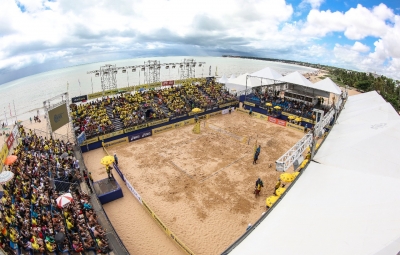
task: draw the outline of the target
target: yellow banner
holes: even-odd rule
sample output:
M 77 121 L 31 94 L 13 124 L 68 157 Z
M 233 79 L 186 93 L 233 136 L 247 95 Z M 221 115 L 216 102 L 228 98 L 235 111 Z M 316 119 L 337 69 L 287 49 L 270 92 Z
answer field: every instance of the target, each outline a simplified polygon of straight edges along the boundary
M 101 97 L 103 94 L 103 92 L 95 92 L 97 93 L 88 94 L 88 100 L 89 100 Z
M 148 123 L 148 126 L 153 126 L 168 122 L 169 122 L 169 118 L 164 118 L 166 119 L 156 120 Z
M 244 104 L 250 106 L 255 107 L 255 104 L 250 102 L 244 101 Z
M 304 132 L 304 127 L 299 125 L 293 124 L 288 122 L 287 121 L 286 126 L 297 130 L 300 131 Z
M 195 112 L 197 113 L 193 112 L 189 112 L 188 115 L 191 116 L 201 113 L 205 112 L 204 111 L 202 108 L 200 112 Z
M 1 170 L 4 164 L 4 161 L 8 155 L 8 151 L 9 153 L 8 148 L 6 143 L 5 143 L 2 148 L 0 152 L 0 170 Z
M 104 135 L 100 136 L 99 135 L 99 140 L 103 140 L 109 138 L 119 135 L 123 134 L 125 132 L 122 130 L 114 132 Z
M 102 143 L 103 147 L 107 148 L 108 147 L 115 145 L 123 144 L 124 143 L 128 143 L 129 141 L 128 137 L 124 137 L 126 138 L 122 138 L 114 140 L 110 142 Z
M 172 125 L 168 125 L 153 129 L 152 130 L 152 135 L 155 135 L 160 133 L 163 132 L 171 130 L 175 128 L 175 124 L 170 124 Z
M 237 102 L 229 102 L 231 103 L 227 103 L 219 105 L 219 108 L 223 108 L 231 105 L 237 104 Z
M 84 141 L 81 145 L 81 146 L 93 143 L 98 141 L 98 137 L 93 137 L 95 138 L 88 139 Z
M 247 113 L 249 113 L 249 110 L 246 110 L 242 108 L 237 108 L 237 111 Z
M 313 120 L 302 117 L 301 116 L 302 120 L 302 121 L 307 122 L 313 124 L 315 123 Z M 287 116 L 294 116 L 296 118 L 300 117 L 298 116 L 290 113 L 284 112 L 283 112 L 280 114 Z

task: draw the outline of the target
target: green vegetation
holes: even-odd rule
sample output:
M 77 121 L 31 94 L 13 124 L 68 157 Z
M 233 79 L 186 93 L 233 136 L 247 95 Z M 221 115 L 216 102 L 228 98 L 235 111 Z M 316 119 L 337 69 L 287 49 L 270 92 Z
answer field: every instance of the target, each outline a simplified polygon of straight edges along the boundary
M 366 92 L 375 90 L 382 95 L 383 98 L 388 102 L 397 110 L 399 110 L 400 91 L 399 82 L 387 77 L 383 76 L 375 75 L 371 73 L 368 74 L 363 72 L 359 72 L 336 68 L 329 68 L 330 74 L 332 74 L 333 80 L 335 82 L 348 85 L 357 89 L 362 92 Z

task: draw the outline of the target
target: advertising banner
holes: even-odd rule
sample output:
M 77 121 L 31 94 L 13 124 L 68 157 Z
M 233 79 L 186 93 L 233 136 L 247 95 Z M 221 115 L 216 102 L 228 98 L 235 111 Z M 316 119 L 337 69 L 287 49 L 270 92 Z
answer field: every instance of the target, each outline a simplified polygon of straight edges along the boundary
M 173 86 L 174 84 L 174 80 L 170 80 L 172 81 L 164 81 L 162 82 L 162 86 Z
M 143 204 L 142 201 L 141 196 L 139 194 L 133 187 L 128 180 L 125 180 L 126 185 L 127 187 L 135 197 L 141 204 Z
M 125 182 L 125 179 L 121 171 L 118 166 L 119 165 L 116 165 L 115 161 L 113 164 L 114 168 L 123 181 Z
M 174 129 L 175 127 L 175 125 L 173 124 L 169 125 L 168 125 L 153 129 L 152 130 L 152 135 L 155 135 L 160 133 L 163 132 Z
M 268 119 L 268 121 L 275 124 L 280 125 L 285 127 L 286 125 L 286 121 L 285 121 L 272 117 L 269 116 Z
M 4 164 L 4 161 L 8 155 L 8 150 L 9 152 L 7 144 L 4 144 L 0 152 L 0 171 L 3 166 Z
M 131 142 L 147 137 L 151 136 L 152 135 L 152 131 L 147 131 L 143 132 L 136 134 L 128 136 L 128 141 Z
M 128 142 L 128 138 L 126 137 L 124 138 L 122 138 L 114 140 L 109 142 L 103 143 L 103 147 L 107 147 L 106 148 L 111 146 L 121 144 L 126 143 Z
M 69 122 L 68 112 L 66 104 L 65 103 L 49 111 L 48 112 L 51 128 L 53 132 L 57 130 Z
M 9 151 L 12 146 L 14 141 L 14 135 L 11 133 L 8 138 L 6 142 L 8 149 Z
M 170 120 L 173 120 L 185 117 L 188 115 L 186 114 L 185 114 L 178 116 L 170 117 Z
M 290 123 L 287 123 L 286 126 L 297 130 L 300 131 L 304 132 L 304 127 L 302 126 Z
M 87 95 L 83 95 L 81 96 L 74 97 L 70 100 L 72 100 L 72 103 L 76 103 L 88 100 L 88 96 Z
M 109 138 L 119 135 L 123 134 L 125 132 L 122 130 L 114 132 L 104 135 L 100 136 L 99 135 L 99 140 L 103 140 Z
M 98 141 L 98 137 L 93 137 L 95 138 L 88 139 L 82 142 L 81 146 L 84 145 L 90 144 Z
M 13 129 L 12 133 L 14 137 L 14 139 L 17 139 L 19 136 L 19 129 L 17 124 Z
M 244 104 L 250 106 L 255 107 L 255 104 L 250 102 L 244 101 Z

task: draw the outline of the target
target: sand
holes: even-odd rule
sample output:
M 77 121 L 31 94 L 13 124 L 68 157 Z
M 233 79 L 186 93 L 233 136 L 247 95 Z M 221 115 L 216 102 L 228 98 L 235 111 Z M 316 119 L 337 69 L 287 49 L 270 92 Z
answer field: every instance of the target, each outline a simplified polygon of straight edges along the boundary
M 254 223 L 265 210 L 265 198 L 272 194 L 280 173 L 275 171 L 274 162 L 278 158 L 299 140 L 304 134 L 300 132 L 247 116 L 246 114 L 236 112 L 230 115 L 219 116 L 208 120 L 208 129 L 203 128 L 200 135 L 193 134 L 190 126 L 166 132 L 159 135 L 109 149 L 110 153 L 116 152 L 119 158 L 119 164 L 126 177 L 165 224 L 196 254 L 219 254 L 244 233 L 248 223 Z M 124 198 L 106 205 L 104 207 L 118 233 L 130 252 L 134 254 L 177 254 L 182 253 L 164 243 L 158 234 L 165 235 L 143 210 L 128 190 L 124 189 Z M 105 178 L 107 174 L 99 162 L 104 152 L 100 149 L 83 154 L 95 180 Z M 255 198 L 253 194 L 254 185 L 258 176 L 265 182 L 260 197 Z M 252 165 L 255 140 L 262 146 L 259 164 Z M 129 217 L 120 217 L 122 212 Z M 250 145 L 246 144 L 250 137 Z

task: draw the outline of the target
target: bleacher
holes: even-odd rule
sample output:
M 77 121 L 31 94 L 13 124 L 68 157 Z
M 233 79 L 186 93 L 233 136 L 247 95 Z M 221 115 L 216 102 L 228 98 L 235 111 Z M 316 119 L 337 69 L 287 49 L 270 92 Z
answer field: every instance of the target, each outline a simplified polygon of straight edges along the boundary
M 0 208 L 2 215 L 1 237 L 0 241 L 3 248 L 8 254 L 81 254 L 81 252 L 90 252 L 90 254 L 106 254 L 110 251 L 102 229 L 98 226 L 95 214 L 91 208 L 90 197 L 80 191 L 78 183 L 80 178 L 79 171 L 73 171 L 75 161 L 72 151 L 72 144 L 67 142 L 39 137 L 33 131 L 26 132 L 21 125 L 20 132 L 22 141 L 13 152 L 19 159 L 6 169 L 14 172 L 14 178 L 3 186 L 4 192 Z M 60 208 L 57 204 L 57 197 L 67 192 L 72 194 L 73 200 Z M 62 188 L 53 183 L 64 181 L 69 185 Z M 59 175 L 64 172 L 64 176 Z

